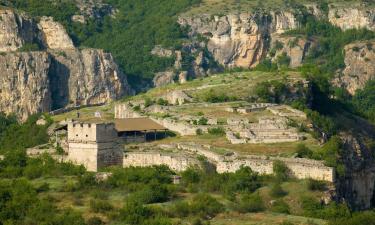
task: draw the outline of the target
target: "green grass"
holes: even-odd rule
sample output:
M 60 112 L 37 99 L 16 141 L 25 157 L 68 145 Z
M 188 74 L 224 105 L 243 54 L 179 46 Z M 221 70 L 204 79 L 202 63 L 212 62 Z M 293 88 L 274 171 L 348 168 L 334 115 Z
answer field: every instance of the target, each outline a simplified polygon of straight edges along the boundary
M 211 221 L 211 225 L 262 225 L 279 224 L 286 221 L 290 222 L 293 224 L 303 225 L 312 224 L 308 222 L 314 221 L 313 222 L 318 225 L 323 225 L 327 223 L 324 220 L 308 218 L 304 217 L 289 215 L 274 213 L 268 212 L 262 213 L 255 213 L 241 214 L 233 213 L 223 214 L 218 216 Z

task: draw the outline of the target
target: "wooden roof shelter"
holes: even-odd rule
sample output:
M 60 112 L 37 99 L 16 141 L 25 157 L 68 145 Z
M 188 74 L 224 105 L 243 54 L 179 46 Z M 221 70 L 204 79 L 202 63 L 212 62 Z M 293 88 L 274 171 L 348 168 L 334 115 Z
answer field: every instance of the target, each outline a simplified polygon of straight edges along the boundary
M 150 119 L 145 117 L 146 118 L 132 118 L 116 119 L 115 122 L 115 129 L 119 132 L 139 131 L 143 132 L 152 131 L 162 130 L 163 131 L 168 130 L 168 129 L 161 125 Z

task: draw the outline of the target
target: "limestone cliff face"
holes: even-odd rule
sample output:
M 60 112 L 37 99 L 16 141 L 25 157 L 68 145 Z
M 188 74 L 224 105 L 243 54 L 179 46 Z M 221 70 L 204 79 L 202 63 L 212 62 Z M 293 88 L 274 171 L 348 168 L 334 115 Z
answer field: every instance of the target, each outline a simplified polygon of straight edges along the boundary
M 131 92 L 125 75 L 121 73 L 111 54 L 97 49 L 87 49 L 79 50 L 75 48 L 72 41 L 62 25 L 47 17 L 42 17 L 39 24 L 23 15 L 17 14 L 10 10 L 0 11 L 0 51 L 4 51 L 0 55 L 0 110 L 9 113 L 15 113 L 21 120 L 25 120 L 31 114 L 50 111 L 52 109 L 64 108 L 74 105 L 85 105 L 109 102 Z M 36 44 L 44 46 L 46 50 L 38 52 L 15 52 L 25 44 Z
M 375 9 L 363 8 L 349 8 L 335 7 L 331 7 L 329 11 L 328 18 L 331 23 L 339 27 L 344 30 L 356 28 L 366 28 L 370 30 L 375 30 Z
M 373 157 L 371 151 L 364 143 L 364 138 L 350 134 L 341 134 L 341 138 L 343 143 L 343 159 L 345 166 L 345 176 L 338 179 L 336 187 L 337 189 L 338 201 L 343 200 L 347 202 L 352 209 L 359 210 L 368 209 L 374 205 L 372 201 L 374 192 L 375 174 L 374 158 Z
M 347 45 L 344 50 L 345 52 L 345 69 L 333 80 L 333 84 L 337 86 L 345 88 L 350 94 L 355 95 L 356 90 L 364 88 L 364 87 L 369 80 L 375 79 L 375 41 L 370 41 L 366 42 L 360 42 Z
M 46 48 L 53 49 L 74 49 L 74 46 L 72 41 L 63 26 L 59 23 L 54 21 L 52 17 L 42 17 L 38 25 L 39 29 L 41 30 L 43 42 Z
M 41 112 L 49 112 L 51 105 L 51 100 L 49 88 L 49 82 L 48 73 L 51 59 L 48 53 L 44 52 L 30 52 L 28 53 L 8 53 L 0 55 L 0 109 L 6 113 L 16 113 L 21 120 L 25 120 L 30 114 Z
M 0 10 L 0 52 L 15 51 L 20 48 L 26 43 L 32 43 L 36 37 L 37 31 L 36 33 L 37 28 L 35 24 L 32 20 L 25 16 L 19 15 L 10 10 Z
M 308 52 L 315 43 L 313 40 L 308 40 L 304 38 L 300 37 L 286 36 L 285 35 L 273 34 L 272 36 L 270 49 L 268 53 L 268 57 L 269 57 L 275 62 L 277 62 L 278 58 L 285 54 L 290 58 L 290 67 L 295 68 L 301 66 Z
M 119 70 L 111 54 L 106 53 L 102 50 L 92 49 L 85 49 L 81 51 L 74 49 L 75 50 L 57 51 L 50 51 L 52 57 L 52 62 L 50 70 L 52 98 L 54 103 L 53 108 L 61 108 L 70 105 L 83 105 L 105 103 L 114 99 L 116 99 L 129 92 L 127 82 L 124 75 Z
M 273 12 L 269 15 L 265 14 L 253 14 L 249 13 L 233 14 L 222 16 L 216 16 L 204 15 L 197 17 L 187 17 L 179 19 L 179 23 L 183 26 L 189 26 L 191 29 L 190 36 L 195 36 L 200 35 L 208 38 L 207 47 L 217 62 L 226 67 L 244 67 L 248 68 L 254 66 L 266 55 L 269 45 L 271 34 L 280 34 L 288 30 L 297 28 L 298 24 L 297 20 L 291 12 Z

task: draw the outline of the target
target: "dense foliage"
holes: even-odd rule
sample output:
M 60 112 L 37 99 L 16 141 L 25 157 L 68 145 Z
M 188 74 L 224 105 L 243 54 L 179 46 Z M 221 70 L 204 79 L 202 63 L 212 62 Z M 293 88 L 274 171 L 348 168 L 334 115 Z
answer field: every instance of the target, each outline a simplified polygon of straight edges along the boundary
M 155 45 L 161 45 L 167 47 L 179 48 L 185 36 L 185 32 L 177 23 L 177 15 L 192 5 L 199 2 L 199 0 L 178 0 L 174 1 L 162 0 L 147 0 L 143 1 L 135 0 L 107 0 L 108 3 L 118 9 L 115 18 L 107 17 L 102 21 L 96 21 L 90 26 L 83 27 L 76 25 L 71 31 L 77 42 L 82 46 L 102 48 L 112 53 L 122 68 L 129 76 L 130 81 L 134 84 L 137 79 L 152 79 L 154 73 L 163 70 L 174 62 L 174 58 L 162 58 L 151 55 L 151 51 Z
M 33 115 L 28 118 L 26 122 L 22 123 L 18 122 L 15 117 L 11 115 L 7 116 L 4 114 L 0 113 L 0 152 L 5 152 L 11 150 L 22 150 L 26 148 L 31 147 L 48 142 L 47 127 L 50 125 L 51 121 L 47 116 L 46 118 L 47 122 L 46 125 L 36 125 L 36 121 L 38 120 L 40 116 L 39 114 Z

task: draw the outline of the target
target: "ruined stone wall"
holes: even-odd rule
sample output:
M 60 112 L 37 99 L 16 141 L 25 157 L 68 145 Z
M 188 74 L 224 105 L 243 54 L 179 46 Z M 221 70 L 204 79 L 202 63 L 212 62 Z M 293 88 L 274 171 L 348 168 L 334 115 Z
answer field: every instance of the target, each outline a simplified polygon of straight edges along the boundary
M 304 179 L 311 178 L 317 180 L 321 180 L 330 182 L 334 182 L 335 178 L 334 173 L 335 175 L 334 168 L 324 166 L 321 162 L 311 160 L 301 159 L 275 158 L 268 158 L 270 159 L 259 157 L 249 157 L 242 159 L 236 159 L 232 161 L 224 161 L 218 162 L 217 167 L 217 173 L 234 172 L 238 170 L 243 166 L 250 167 L 252 170 L 261 174 L 273 174 L 273 165 L 274 161 L 278 160 L 283 162 L 288 167 L 290 171 L 290 175 L 298 179 Z
M 134 111 L 131 106 L 125 103 L 123 104 L 116 104 L 114 108 L 115 113 L 115 117 L 116 119 L 131 118 L 136 118 L 143 117 L 140 114 L 140 113 Z
M 237 171 L 243 166 L 249 166 L 252 170 L 261 174 L 273 174 L 273 164 L 276 160 L 284 162 L 287 167 L 289 168 L 291 176 L 300 179 L 305 179 L 310 178 L 318 180 L 322 180 L 330 182 L 334 182 L 335 178 L 335 172 L 334 168 L 325 166 L 322 161 L 311 160 L 307 159 L 293 158 L 269 157 L 263 156 L 241 156 L 241 157 L 234 153 L 229 156 L 220 155 L 212 151 L 211 146 L 206 146 L 190 143 L 180 143 L 175 146 L 179 149 L 205 156 L 205 157 L 216 165 L 216 169 L 218 173 L 233 172 Z M 170 148 L 173 146 L 164 147 L 158 146 L 162 148 Z
M 183 171 L 187 169 L 192 166 L 198 165 L 198 161 L 192 158 L 185 156 L 163 154 L 156 152 L 129 152 L 124 155 L 123 164 L 124 167 L 128 167 L 132 166 L 137 167 L 144 167 L 158 165 L 165 165 L 173 170 L 178 171 Z
M 165 127 L 170 130 L 178 133 L 183 136 L 188 135 L 196 135 L 196 131 L 199 127 L 191 125 L 186 123 L 174 121 L 173 119 L 169 118 L 151 118 L 151 119 Z

